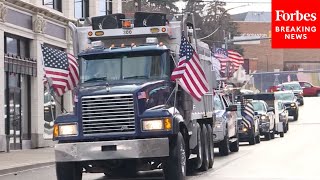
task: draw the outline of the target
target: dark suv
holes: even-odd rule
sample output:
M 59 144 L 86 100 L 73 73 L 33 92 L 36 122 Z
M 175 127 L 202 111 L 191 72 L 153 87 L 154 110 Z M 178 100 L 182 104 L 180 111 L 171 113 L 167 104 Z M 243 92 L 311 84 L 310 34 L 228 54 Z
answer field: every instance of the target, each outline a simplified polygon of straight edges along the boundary
M 303 90 L 299 83 L 300 82 L 285 82 L 287 83 L 282 83 L 280 86 L 279 84 L 281 91 L 293 91 L 294 94 L 297 98 L 298 103 L 299 101 L 299 105 L 304 105 Z
M 288 111 L 289 115 L 289 116 L 293 116 L 294 120 L 298 120 L 299 110 L 298 104 L 297 100 L 292 91 L 279 91 L 274 93 L 275 95 L 276 100 L 278 100 L 282 102 L 285 106 Z

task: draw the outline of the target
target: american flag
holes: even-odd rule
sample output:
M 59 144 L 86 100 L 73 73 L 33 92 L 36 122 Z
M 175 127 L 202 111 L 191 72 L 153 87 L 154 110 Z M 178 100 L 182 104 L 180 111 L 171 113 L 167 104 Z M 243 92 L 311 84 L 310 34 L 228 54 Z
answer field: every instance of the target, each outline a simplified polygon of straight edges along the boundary
M 55 49 L 48 47 L 42 45 L 43 61 L 44 65 L 45 77 L 58 96 L 62 96 L 64 94 L 69 90 L 73 90 L 77 85 L 79 82 L 79 73 L 78 64 L 76 58 L 72 55 L 68 53 Z
M 252 128 L 252 124 L 254 124 L 254 111 L 253 106 L 251 102 L 247 102 L 244 106 L 244 109 L 241 114 L 242 114 L 242 121 L 245 126 L 246 127 L 250 129 Z
M 221 71 L 224 72 L 225 72 L 228 62 L 230 62 L 230 70 L 232 70 L 233 69 L 235 71 L 239 69 L 239 66 L 243 64 L 244 62 L 244 58 L 238 53 L 236 51 L 230 50 L 227 51 L 226 49 L 222 48 L 217 48 L 214 54 L 214 56 L 218 59 L 219 59 L 221 66 Z
M 172 73 L 171 78 L 171 80 L 177 80 L 181 87 L 187 92 L 194 98 L 199 101 L 200 101 L 202 96 L 209 90 L 209 86 L 202 68 L 201 68 L 199 56 L 198 55 L 195 51 L 191 45 L 184 36 L 181 37 L 180 52 L 180 58 L 177 66 Z

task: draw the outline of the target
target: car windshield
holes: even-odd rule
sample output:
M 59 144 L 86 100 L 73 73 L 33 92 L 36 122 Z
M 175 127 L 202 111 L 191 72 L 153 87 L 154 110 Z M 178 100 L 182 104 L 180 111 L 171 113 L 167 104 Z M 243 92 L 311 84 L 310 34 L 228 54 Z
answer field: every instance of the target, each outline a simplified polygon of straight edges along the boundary
M 293 101 L 294 97 L 294 94 L 290 92 L 291 93 L 275 93 L 275 97 L 277 100 L 288 101 Z
M 110 82 L 115 81 L 127 80 L 132 79 L 168 79 L 170 76 L 170 70 L 168 54 L 166 51 L 150 51 L 152 52 L 138 53 L 105 54 L 97 56 L 88 56 L 81 58 L 81 82 L 83 83 L 87 82 L 106 81 Z
M 254 101 L 252 102 L 254 111 L 266 111 L 264 104 L 262 102 Z
M 293 84 L 283 84 L 283 90 L 302 90 L 302 89 L 300 85 L 301 84 L 295 83 L 291 83 Z

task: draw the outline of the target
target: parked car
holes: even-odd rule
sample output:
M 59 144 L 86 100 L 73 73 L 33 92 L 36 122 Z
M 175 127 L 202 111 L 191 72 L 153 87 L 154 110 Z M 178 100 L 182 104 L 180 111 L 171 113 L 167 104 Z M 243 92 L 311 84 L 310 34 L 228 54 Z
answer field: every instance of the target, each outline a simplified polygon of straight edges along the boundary
M 253 100 L 252 103 L 255 114 L 254 118 L 258 120 L 259 120 L 259 127 L 260 135 L 264 135 L 265 139 L 267 140 L 274 139 L 275 137 L 275 119 L 274 108 L 270 107 L 268 107 L 268 105 L 265 101 L 261 100 Z
M 303 95 L 306 96 L 316 96 L 320 97 L 320 88 L 319 86 L 315 86 L 308 82 L 299 82 L 299 83 L 303 90 Z
M 281 91 L 273 93 L 275 94 L 275 98 L 283 103 L 288 111 L 288 115 L 293 117 L 294 120 L 298 120 L 299 111 L 299 107 L 298 104 L 297 99 L 292 91 Z
M 229 101 L 228 96 L 221 94 L 217 94 L 214 96 L 215 114 L 216 118 L 216 122 L 213 131 L 213 140 L 215 144 L 215 147 L 219 147 L 219 154 L 225 156 L 229 154 L 229 150 L 232 152 L 237 152 L 239 149 L 238 131 L 237 120 L 237 105 L 231 105 L 231 102 Z
M 242 142 L 249 142 L 249 145 L 253 145 L 257 143 L 260 143 L 259 121 L 258 119 L 254 118 L 254 112 L 252 103 L 251 101 L 253 100 L 245 100 L 239 105 L 237 113 L 238 111 L 238 116 L 239 136 L 239 141 Z
M 279 117 L 279 121 L 283 123 L 284 133 L 287 133 L 288 129 L 289 130 L 288 115 L 289 117 L 288 111 L 286 107 L 283 102 L 279 101 L 278 102 L 278 109 Z
M 299 83 L 300 82 L 285 82 L 287 83 L 283 83 L 279 85 L 279 86 L 282 92 L 283 91 L 289 90 L 293 91 L 294 95 L 296 96 L 299 103 L 299 105 L 304 105 L 303 90 Z

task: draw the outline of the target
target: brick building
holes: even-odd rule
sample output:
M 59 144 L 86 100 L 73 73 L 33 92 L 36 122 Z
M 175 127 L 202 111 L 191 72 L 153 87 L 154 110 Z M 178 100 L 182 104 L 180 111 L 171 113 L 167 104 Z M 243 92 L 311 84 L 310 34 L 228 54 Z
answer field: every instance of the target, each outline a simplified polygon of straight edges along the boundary
M 271 40 L 262 40 L 260 41 L 252 41 L 238 42 L 244 50 L 244 56 L 249 62 L 249 67 L 251 71 L 256 70 L 261 72 L 266 71 L 274 71 L 274 69 L 287 70 L 297 70 L 298 68 L 302 68 L 308 70 L 320 69 L 320 51 L 317 49 L 271 49 Z M 271 12 L 245 12 L 247 13 L 236 14 L 232 16 L 233 21 L 237 23 L 241 35 L 234 39 L 250 39 L 262 37 L 267 37 L 270 35 L 271 27 Z

